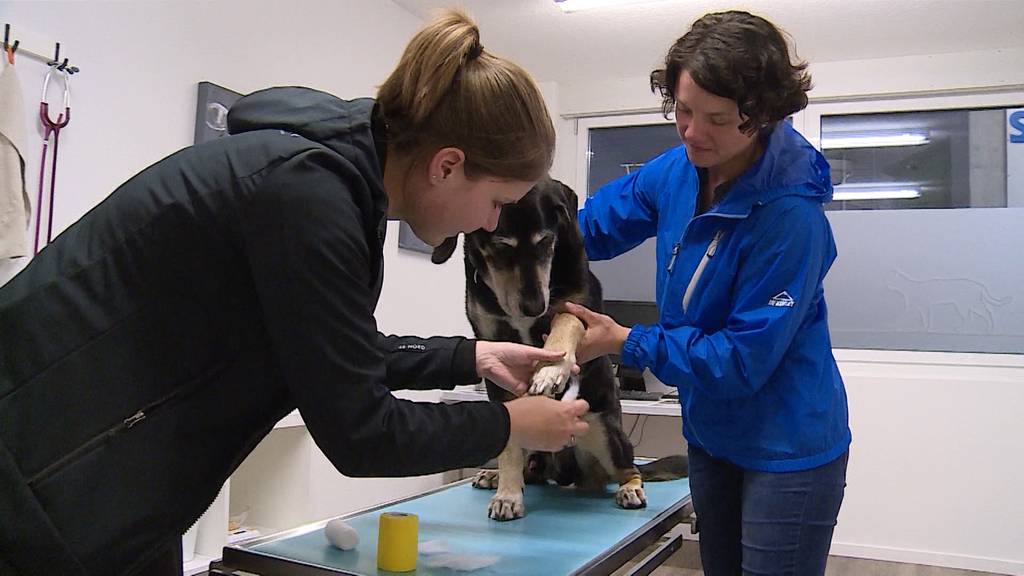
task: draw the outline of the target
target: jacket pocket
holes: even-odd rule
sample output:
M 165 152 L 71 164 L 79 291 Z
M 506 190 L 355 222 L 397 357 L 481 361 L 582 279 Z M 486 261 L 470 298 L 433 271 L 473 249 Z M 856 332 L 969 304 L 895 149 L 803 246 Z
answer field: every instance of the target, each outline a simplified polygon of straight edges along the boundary
M 224 369 L 225 364 L 219 364 L 186 384 L 176 387 L 173 391 L 141 408 L 106 430 L 94 436 L 73 450 L 43 468 L 30 477 L 27 482 L 30 487 L 35 487 L 113 439 L 119 435 L 128 431 L 162 408 L 187 395 Z

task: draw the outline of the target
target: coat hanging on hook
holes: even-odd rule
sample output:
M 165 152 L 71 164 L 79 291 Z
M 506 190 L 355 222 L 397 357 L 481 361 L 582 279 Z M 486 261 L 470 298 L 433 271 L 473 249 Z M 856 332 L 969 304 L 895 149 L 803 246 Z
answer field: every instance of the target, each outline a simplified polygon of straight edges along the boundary
M 24 156 L 26 137 L 22 91 L 15 67 L 11 62 L 18 42 L 4 47 L 6 63 L 0 62 L 0 144 L 0 260 L 28 255 L 26 232 L 31 220 L 31 203 L 26 189 Z M 5 25 L 5 45 L 9 27 Z

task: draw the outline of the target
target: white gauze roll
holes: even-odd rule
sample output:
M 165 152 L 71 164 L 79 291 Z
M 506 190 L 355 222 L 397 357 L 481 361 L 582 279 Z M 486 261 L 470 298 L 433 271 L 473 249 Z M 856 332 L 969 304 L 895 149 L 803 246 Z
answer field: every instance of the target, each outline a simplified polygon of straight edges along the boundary
M 329 520 L 324 528 L 324 532 L 327 539 L 333 546 L 343 550 L 350 550 L 355 548 L 359 542 L 358 534 L 355 529 L 340 519 Z
M 572 375 L 569 380 L 568 387 L 561 399 L 562 402 L 570 402 L 578 398 L 580 383 L 580 375 Z

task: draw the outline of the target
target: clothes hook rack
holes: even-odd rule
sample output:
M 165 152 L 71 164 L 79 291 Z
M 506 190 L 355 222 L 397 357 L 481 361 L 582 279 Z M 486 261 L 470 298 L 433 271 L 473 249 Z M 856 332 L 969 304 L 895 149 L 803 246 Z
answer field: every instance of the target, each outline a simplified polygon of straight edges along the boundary
M 60 43 L 55 41 L 55 48 L 53 58 L 36 51 L 31 50 L 20 46 L 20 40 L 15 40 L 10 44 L 11 36 L 11 25 L 5 22 L 4 31 L 4 43 L 3 45 L 5 52 L 9 45 L 13 51 L 20 55 L 30 57 L 43 62 L 49 66 L 53 66 L 65 71 L 69 74 L 74 74 L 80 71 L 80 67 L 70 65 L 68 57 L 60 59 Z

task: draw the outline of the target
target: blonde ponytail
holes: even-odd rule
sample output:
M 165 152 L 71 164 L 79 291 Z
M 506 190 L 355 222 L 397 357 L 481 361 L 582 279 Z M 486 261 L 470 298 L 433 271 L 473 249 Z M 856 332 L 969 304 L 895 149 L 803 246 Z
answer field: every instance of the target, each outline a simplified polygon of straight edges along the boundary
M 479 29 L 464 13 L 452 10 L 446 12 L 419 32 L 410 42 L 391 76 L 380 88 L 378 98 L 392 122 L 403 122 L 413 125 L 422 124 L 450 88 L 455 77 L 466 61 L 474 46 L 479 46 Z
M 399 150 L 416 154 L 428 154 L 443 146 L 459 147 L 466 155 L 466 169 L 469 176 L 482 175 L 525 181 L 535 180 L 544 176 L 550 167 L 554 149 L 554 129 L 539 90 L 529 74 L 513 63 L 484 51 L 476 24 L 462 11 L 448 10 L 418 32 L 408 44 L 395 70 L 379 89 L 377 99 L 387 127 L 390 144 Z

